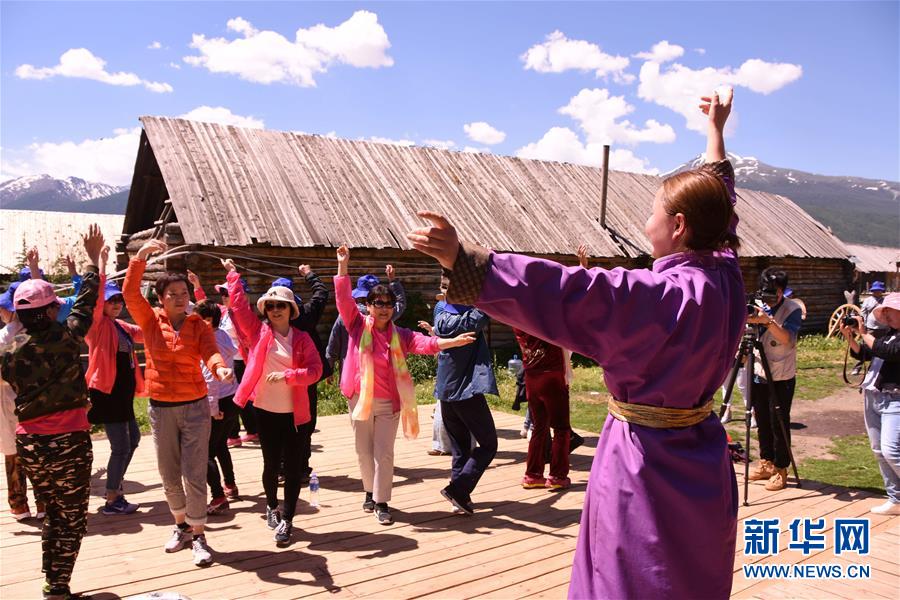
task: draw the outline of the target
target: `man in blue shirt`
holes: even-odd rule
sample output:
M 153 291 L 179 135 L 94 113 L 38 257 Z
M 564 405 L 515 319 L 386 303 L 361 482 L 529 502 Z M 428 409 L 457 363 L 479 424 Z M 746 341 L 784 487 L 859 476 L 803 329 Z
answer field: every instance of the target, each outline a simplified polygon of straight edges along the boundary
M 788 285 L 788 276 L 785 271 L 769 267 L 760 274 L 760 288 L 774 295 L 774 303 L 758 310 L 758 314 L 747 318 L 747 323 L 759 325 L 760 337 L 771 374 L 775 397 L 771 399 L 771 393 L 761 361 L 756 361 L 753 381 L 751 385 L 751 399 L 758 426 L 759 453 L 760 461 L 750 472 L 749 480 L 767 480 L 765 488 L 771 492 L 785 488 L 787 476 L 787 468 L 790 464 L 790 413 L 796 380 L 797 341 L 802 321 L 802 307 L 795 301 L 785 297 L 784 292 Z M 778 406 L 781 420 L 779 425 L 778 416 L 771 406 Z
M 437 311 L 432 334 L 444 338 L 451 338 L 467 332 L 476 332 L 476 343 L 442 351 L 438 355 L 438 363 L 434 395 L 440 401 L 443 425 L 451 440 L 452 463 L 450 484 L 441 491 L 442 495 L 453 504 L 456 510 L 471 515 L 474 511 L 470 496 L 480 478 L 496 454 L 498 445 L 496 428 L 484 394 L 499 395 L 491 364 L 491 355 L 484 333 L 489 323 L 488 316 L 474 307 L 446 303 L 441 312 Z M 471 443 L 473 436 L 478 446 L 473 449 Z

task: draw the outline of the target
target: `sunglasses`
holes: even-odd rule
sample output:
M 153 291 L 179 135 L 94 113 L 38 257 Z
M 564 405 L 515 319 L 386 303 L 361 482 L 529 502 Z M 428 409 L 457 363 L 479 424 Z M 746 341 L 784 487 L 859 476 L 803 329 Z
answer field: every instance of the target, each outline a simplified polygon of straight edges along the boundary
M 376 308 L 393 308 L 393 304 L 394 303 L 377 300 L 376 301 L 369 303 Z
M 289 304 L 285 302 L 266 302 L 264 305 L 264 311 L 277 310 L 285 310 L 289 308 Z

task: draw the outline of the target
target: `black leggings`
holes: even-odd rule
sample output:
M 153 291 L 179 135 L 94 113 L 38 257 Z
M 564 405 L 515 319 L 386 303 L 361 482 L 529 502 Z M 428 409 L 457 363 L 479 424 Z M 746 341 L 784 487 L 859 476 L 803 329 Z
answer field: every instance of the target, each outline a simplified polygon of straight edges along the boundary
M 301 486 L 302 477 L 305 473 L 308 461 L 310 438 L 305 430 L 309 424 L 295 428 L 293 413 L 274 413 L 256 407 L 256 414 L 264 465 L 262 479 L 268 508 L 274 509 L 279 505 L 277 496 L 279 467 L 282 463 L 285 471 L 283 518 L 289 521 L 293 518 Z

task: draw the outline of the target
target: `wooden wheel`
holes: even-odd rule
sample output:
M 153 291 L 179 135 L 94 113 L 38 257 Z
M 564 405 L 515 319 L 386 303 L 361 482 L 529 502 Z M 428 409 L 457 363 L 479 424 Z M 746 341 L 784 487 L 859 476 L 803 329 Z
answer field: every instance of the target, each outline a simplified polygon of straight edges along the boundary
M 843 318 L 847 316 L 862 316 L 860 308 L 852 304 L 845 304 L 838 307 L 832 314 L 829 320 L 828 337 L 840 335 L 840 325 Z

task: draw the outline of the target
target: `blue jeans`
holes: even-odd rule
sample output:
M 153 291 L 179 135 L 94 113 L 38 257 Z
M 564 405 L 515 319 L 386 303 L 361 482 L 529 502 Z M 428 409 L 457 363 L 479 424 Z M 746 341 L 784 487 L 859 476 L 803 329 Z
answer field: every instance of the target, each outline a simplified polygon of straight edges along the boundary
M 107 479 L 106 488 L 107 492 L 115 492 L 120 490 L 124 476 L 140 440 L 140 433 L 136 418 L 126 422 L 104 423 L 104 428 L 111 447 L 111 452 L 107 467 Z
M 894 503 L 900 503 L 900 394 L 890 394 L 874 390 L 865 389 L 865 422 L 872 450 L 876 457 L 882 475 L 889 500 Z

